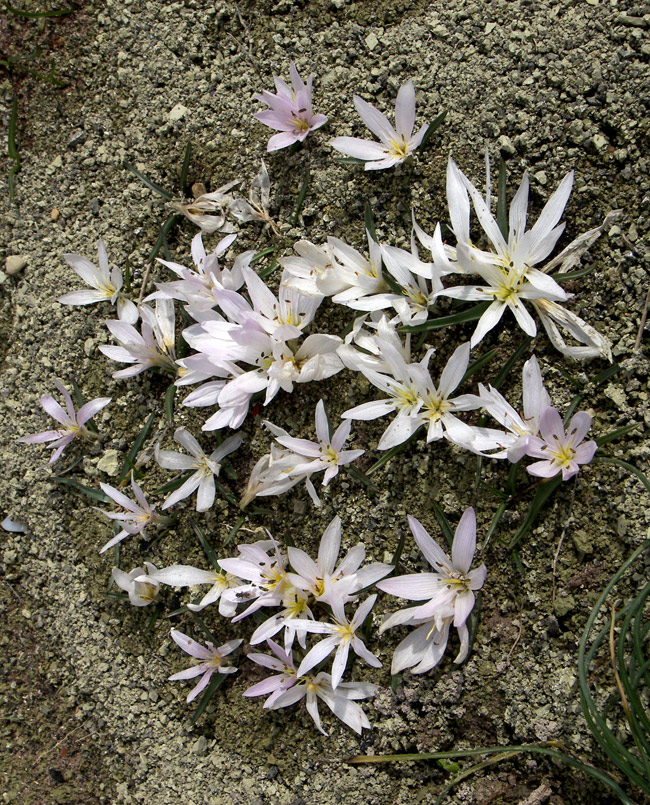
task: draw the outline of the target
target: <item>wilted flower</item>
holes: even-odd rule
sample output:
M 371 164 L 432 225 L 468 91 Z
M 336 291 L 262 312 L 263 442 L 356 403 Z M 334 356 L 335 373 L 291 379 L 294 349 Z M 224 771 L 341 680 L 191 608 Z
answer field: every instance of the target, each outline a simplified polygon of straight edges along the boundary
M 594 440 L 581 444 L 591 425 L 591 416 L 585 412 L 578 412 L 572 417 L 566 433 L 560 416 L 555 408 L 548 407 L 542 415 L 539 424 L 540 438 L 536 436 L 529 439 L 526 454 L 531 457 L 543 459 L 528 466 L 527 470 L 530 474 L 544 478 L 550 478 L 561 472 L 563 480 L 568 480 L 579 472 L 580 465 L 590 463 L 597 449 L 597 444 Z
M 324 125 L 328 118 L 321 114 L 312 114 L 312 86 L 314 75 L 310 75 L 306 84 L 301 80 L 294 62 L 290 63 L 291 89 L 282 78 L 274 77 L 276 94 L 265 91 L 255 97 L 271 108 L 255 114 L 254 117 L 265 125 L 280 132 L 271 137 L 266 148 L 270 152 L 275 151 L 305 140 L 309 132 L 313 131 Z
M 235 199 L 230 206 L 230 211 L 235 218 L 243 222 L 258 221 L 271 228 L 275 235 L 279 235 L 279 231 L 268 210 L 270 199 L 270 179 L 265 162 L 261 159 L 261 167 L 260 171 L 252 182 L 248 201 L 242 198 Z
M 395 129 L 386 117 L 373 106 L 355 94 L 353 100 L 357 111 L 368 128 L 380 139 L 380 143 L 353 137 L 336 137 L 329 143 L 338 151 L 348 156 L 365 161 L 365 170 L 378 170 L 388 168 L 407 159 L 420 145 L 428 126 L 423 126 L 417 133 L 413 134 L 415 118 L 415 92 L 413 84 L 409 79 L 400 89 L 397 96 L 395 114 Z
M 237 671 L 236 667 L 222 665 L 224 658 L 235 650 L 244 641 L 240 639 L 230 641 L 217 648 L 209 641 L 205 647 L 177 630 L 171 629 L 171 638 L 179 645 L 181 649 L 200 662 L 196 665 L 169 677 L 169 681 L 190 679 L 202 675 L 201 679 L 187 696 L 188 703 L 194 700 L 208 685 L 214 673 L 231 674 Z
M 434 573 L 419 573 L 383 580 L 376 585 L 379 589 L 402 598 L 427 603 L 401 610 L 386 618 L 380 628 L 380 632 L 397 625 L 414 625 L 418 627 L 401 642 L 394 651 L 391 673 L 395 674 L 407 668 L 412 668 L 412 673 L 425 673 L 435 666 L 443 656 L 447 644 L 449 627 L 453 624 L 458 630 L 462 648 L 454 662 L 461 663 L 467 655 L 469 635 L 466 622 L 475 602 L 474 592 L 483 586 L 487 571 L 484 564 L 474 570 L 470 570 L 476 546 L 476 517 L 473 509 L 469 507 L 465 511 L 456 530 L 453 542 L 451 560 L 427 532 L 416 518 L 409 516 L 409 525 L 418 546 L 433 569 Z
M 46 412 L 64 427 L 21 437 L 17 440 L 23 443 L 36 444 L 54 442 L 47 446 L 55 450 L 48 463 L 50 465 L 56 462 L 68 444 L 78 436 L 93 438 L 90 432 L 84 425 L 102 409 L 111 402 L 111 398 L 97 398 L 84 404 L 80 409 L 76 411 L 70 394 L 59 380 L 55 378 L 54 383 L 57 389 L 64 397 L 66 411 L 60 406 L 50 394 L 43 395 L 39 400 L 40 404 Z
M 241 434 L 236 434 L 229 437 L 214 451 L 208 457 L 204 452 L 195 438 L 183 426 L 174 432 L 174 439 L 192 455 L 190 456 L 170 451 L 157 449 L 155 455 L 157 463 L 165 469 L 186 471 L 194 470 L 193 474 L 163 502 L 162 509 L 168 508 L 190 495 L 198 488 L 196 511 L 207 511 L 214 502 L 216 492 L 214 478 L 219 475 L 221 467 L 220 461 L 239 447 L 242 441 Z
M 117 586 L 128 593 L 129 599 L 132 605 L 140 607 L 146 606 L 157 601 L 160 583 L 151 574 L 156 572 L 157 568 L 152 563 L 144 562 L 144 569 L 138 566 L 128 574 L 116 566 L 112 568 L 112 577 Z
M 93 290 L 81 290 L 68 293 L 57 299 L 60 303 L 72 305 L 87 305 L 102 301 L 108 301 L 117 306 L 118 319 L 134 325 L 138 319 L 137 306 L 122 293 L 123 279 L 122 273 L 116 265 L 110 270 L 107 254 L 103 241 L 99 238 L 98 245 L 98 267 L 85 258 L 76 254 L 63 254 L 64 258 L 71 267 Z
M 232 232 L 234 228 L 226 222 L 226 211 L 232 203 L 233 199 L 229 192 L 232 188 L 241 183 L 241 178 L 232 181 L 210 193 L 202 192 L 192 201 L 186 203 L 182 202 L 172 202 L 172 206 L 181 214 L 185 216 L 203 231 L 207 233 L 212 233 L 216 231 Z

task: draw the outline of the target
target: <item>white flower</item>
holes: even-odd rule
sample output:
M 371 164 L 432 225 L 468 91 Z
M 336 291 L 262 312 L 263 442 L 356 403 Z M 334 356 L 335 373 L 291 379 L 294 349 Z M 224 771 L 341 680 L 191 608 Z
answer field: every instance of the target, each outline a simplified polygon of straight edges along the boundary
M 357 111 L 366 125 L 380 139 L 380 143 L 352 137 L 336 137 L 329 143 L 332 147 L 345 155 L 365 161 L 365 170 L 378 170 L 388 168 L 407 159 L 420 145 L 428 126 L 423 126 L 417 133 L 413 134 L 415 118 L 415 92 L 413 84 L 411 79 L 400 88 L 397 96 L 395 114 L 395 129 L 386 117 L 373 106 L 355 94 L 353 100 Z
M 292 437 L 283 429 L 268 421 L 263 423 L 274 435 L 277 442 L 291 452 L 292 464 L 287 463 L 289 457 L 286 453 L 281 457 L 284 459 L 278 480 L 283 475 L 303 478 L 324 470 L 323 486 L 327 486 L 330 480 L 338 474 L 339 467 L 350 463 L 366 451 L 360 450 L 341 450 L 349 437 L 351 426 L 351 420 L 344 421 L 331 436 L 323 399 L 316 405 L 315 422 L 317 442 Z M 263 494 L 270 494 L 268 484 Z M 315 505 L 321 505 L 316 495 Z
M 100 483 L 101 490 L 124 510 L 120 512 L 108 512 L 101 509 L 97 509 L 111 519 L 121 521 L 122 530 L 101 548 L 100 554 L 105 552 L 128 536 L 143 533 L 149 525 L 164 525 L 172 521 L 168 518 L 155 513 L 155 506 L 150 506 L 131 472 L 131 487 L 137 503 L 130 499 L 116 488 L 104 483 Z
M 230 205 L 231 214 L 238 220 L 243 222 L 258 221 L 264 224 L 265 228 L 270 227 L 277 236 L 279 231 L 268 210 L 270 199 L 270 180 L 266 164 L 262 158 L 260 171 L 252 182 L 248 202 L 242 198 L 235 199 Z
M 597 443 L 591 440 L 581 445 L 591 425 L 591 417 L 585 412 L 578 412 L 572 417 L 566 433 L 560 416 L 555 408 L 548 407 L 540 418 L 539 427 L 541 438 L 534 436 L 529 439 L 526 451 L 527 456 L 543 459 L 526 467 L 529 474 L 544 478 L 551 478 L 561 472 L 563 480 L 568 480 L 579 472 L 580 465 L 590 463 L 597 449 Z
M 203 584 L 212 584 L 211 588 L 203 597 L 199 604 L 187 603 L 187 607 L 190 611 L 199 612 L 210 604 L 219 601 L 219 614 L 225 617 L 232 617 L 236 611 L 236 603 L 230 601 L 223 596 L 224 591 L 242 586 L 243 582 L 231 574 L 218 570 L 208 571 L 188 565 L 174 565 L 154 571 L 150 575 L 160 583 L 175 587 L 190 587 Z
M 357 733 L 361 734 L 363 728 L 370 729 L 370 724 L 365 714 L 355 700 L 359 700 L 373 696 L 377 689 L 377 685 L 356 682 L 340 683 L 335 690 L 332 686 L 330 674 L 321 672 L 314 676 L 310 675 L 300 678 L 296 684 L 276 698 L 270 708 L 277 709 L 293 705 L 305 697 L 306 707 L 318 730 L 325 735 L 328 734 L 322 729 L 318 707 L 318 699 L 322 700 L 337 717 Z
M 132 325 L 116 320 L 107 321 L 106 326 L 114 337 L 121 342 L 122 346 L 102 345 L 98 349 L 112 360 L 133 365 L 115 372 L 111 375 L 116 379 L 132 377 L 154 367 L 176 374 L 177 368 L 175 361 L 175 314 L 172 300 L 167 299 L 157 299 L 155 310 L 145 304 L 140 305 L 139 309 L 142 319 L 141 334 Z
M 214 673 L 231 674 L 237 671 L 236 667 L 223 665 L 224 658 L 240 646 L 243 640 L 231 640 L 217 648 L 210 642 L 203 646 L 177 630 L 171 629 L 171 636 L 181 649 L 199 661 L 196 665 L 169 677 L 169 681 L 189 679 L 201 675 L 201 679 L 186 698 L 188 703 L 194 700 L 208 685 Z
M 538 435 L 540 418 L 545 410 L 551 406 L 551 400 L 545 388 L 537 360 L 534 355 L 523 366 L 523 418 L 492 385 L 487 388 L 479 383 L 479 396 L 485 409 L 503 426 L 515 436 L 515 440 L 508 445 L 507 458 L 514 463 L 518 461 L 524 456 L 531 437 Z
M 127 592 L 132 605 L 142 607 L 157 601 L 160 583 L 152 575 L 157 569 L 152 563 L 144 562 L 144 569 L 140 567 L 134 569 L 128 574 L 117 567 L 112 567 L 112 577 L 118 587 Z
M 182 471 L 193 470 L 192 475 L 163 502 L 162 509 L 168 508 L 190 495 L 198 488 L 196 511 L 206 511 L 213 505 L 215 497 L 215 486 L 214 477 L 219 475 L 221 467 L 220 461 L 239 447 L 243 441 L 240 433 L 229 437 L 214 451 L 208 457 L 204 452 L 195 438 L 183 426 L 174 432 L 174 439 L 192 455 L 190 456 L 157 448 L 155 455 L 157 463 L 163 468 Z
M 576 262 L 579 256 L 600 234 L 602 226 L 579 237 L 560 254 L 540 269 L 533 267 L 549 257 L 565 227 L 558 223 L 568 200 L 573 182 L 573 172 L 567 174 L 546 204 L 534 226 L 526 232 L 529 179 L 526 173 L 510 207 L 507 240 L 503 235 L 484 198 L 450 158 L 447 175 L 447 189 L 450 217 L 457 240 L 456 253 L 460 273 L 478 274 L 487 282 L 487 286 L 457 286 L 439 291 L 440 295 L 467 300 L 491 302 L 480 319 L 471 340 L 473 347 L 499 322 L 505 310 L 510 309 L 522 329 L 533 338 L 538 329 L 524 302 L 529 302 L 537 312 L 554 345 L 564 354 L 576 358 L 602 356 L 611 360 L 611 349 L 608 341 L 577 316 L 559 305 L 570 297 L 547 272 L 561 264 L 564 270 Z M 472 244 L 469 230 L 470 198 L 482 228 L 490 241 L 492 251 L 480 250 Z M 557 323 L 585 346 L 568 348 L 558 331 Z
M 329 623 L 311 620 L 293 620 L 288 623 L 295 628 L 318 634 L 330 635 L 317 643 L 304 657 L 298 669 L 298 677 L 302 676 L 320 663 L 335 650 L 335 655 L 332 666 L 331 684 L 333 689 L 337 688 L 345 671 L 350 648 L 371 667 L 381 667 L 381 662 L 367 648 L 356 632 L 363 624 L 377 599 L 377 594 L 368 597 L 356 610 L 351 620 L 346 617 L 343 604 L 337 598 L 330 601 L 335 621 Z
M 391 572 L 393 566 L 383 563 L 374 563 L 360 567 L 365 558 L 365 547 L 359 544 L 350 549 L 343 558 L 337 562 L 341 543 L 341 521 L 338 515 L 332 519 L 322 536 L 316 562 L 304 551 L 295 547 L 288 547 L 288 558 L 294 572 L 289 574 L 289 580 L 296 586 L 310 593 L 318 601 L 329 604 L 336 600 L 343 604 L 354 599 L 355 593 L 374 584 Z
M 482 587 L 487 573 L 485 565 L 470 571 L 476 545 L 476 520 L 474 510 L 470 507 L 465 510 L 456 530 L 453 542 L 451 560 L 427 532 L 416 518 L 409 516 L 409 524 L 415 540 L 434 572 L 407 575 L 378 582 L 377 587 L 383 591 L 403 598 L 427 603 L 401 610 L 386 618 L 380 628 L 380 633 L 395 625 L 414 625 L 418 627 L 401 642 L 394 652 L 391 673 L 395 674 L 410 667 L 413 673 L 425 673 L 439 662 L 446 648 L 449 627 L 452 623 L 458 630 L 462 648 L 454 662 L 460 663 L 465 659 L 468 649 L 468 633 L 466 622 L 475 602 L 474 592 Z
M 63 395 L 66 407 L 65 411 L 54 399 L 50 394 L 43 395 L 38 402 L 47 413 L 63 426 L 59 428 L 20 437 L 17 441 L 30 444 L 38 444 L 48 442 L 53 442 L 48 446 L 55 450 L 48 463 L 50 465 L 56 462 L 68 444 L 74 439 L 78 437 L 92 438 L 89 430 L 85 427 L 85 423 L 111 402 L 111 398 L 97 398 L 84 404 L 80 409 L 76 411 L 70 394 L 59 380 L 55 379 L 54 384 L 59 392 Z
M 110 268 L 106 251 L 103 241 L 99 238 L 98 245 L 98 267 L 85 258 L 76 254 L 64 254 L 64 259 L 73 269 L 93 290 L 81 290 L 68 293 L 57 299 L 60 303 L 72 305 L 87 305 L 102 301 L 107 301 L 117 305 L 117 314 L 119 319 L 133 325 L 138 321 L 138 311 L 136 305 L 122 293 L 123 279 L 122 273 L 117 266 Z

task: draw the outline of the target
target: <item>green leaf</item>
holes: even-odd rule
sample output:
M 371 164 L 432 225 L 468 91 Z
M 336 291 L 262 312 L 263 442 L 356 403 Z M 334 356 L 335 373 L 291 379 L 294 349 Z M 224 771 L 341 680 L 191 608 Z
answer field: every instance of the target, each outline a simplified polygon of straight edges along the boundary
M 216 692 L 224 683 L 227 677 L 228 676 L 224 674 L 217 673 L 213 675 L 208 686 L 203 693 L 196 710 L 192 718 L 191 723 L 193 725 L 195 724 L 203 713 L 212 698 Z
M 391 448 L 377 461 L 370 467 L 366 473 L 368 477 L 402 451 L 411 443 L 422 428 L 420 426 L 406 441 Z
M 365 160 L 357 158 L 351 157 L 338 157 L 334 160 L 339 164 L 344 165 L 363 165 L 370 160 Z
M 233 527 L 230 531 L 223 543 L 224 547 L 225 546 L 229 545 L 245 522 L 247 517 L 241 515 Z
M 446 118 L 447 113 L 446 109 L 434 119 L 425 132 L 417 151 L 422 152 L 426 148 L 432 136 L 440 127 Z
M 69 486 L 85 494 L 92 499 L 104 503 L 110 503 L 111 499 L 100 489 L 90 488 L 85 486 L 78 481 L 74 479 L 58 476 L 52 476 L 51 479 L 57 483 Z
M 363 484 L 373 492 L 377 492 L 377 488 L 370 480 L 367 475 L 357 468 L 349 464 L 344 467 L 347 474 L 355 480 Z
M 476 360 L 469 364 L 467 369 L 463 377 L 457 387 L 458 388 L 464 384 L 473 374 L 491 362 L 498 352 L 498 348 L 493 348 Z
M 5 6 L 9 12 L 17 16 L 28 19 L 52 18 L 67 15 L 73 13 L 74 9 L 53 9 L 40 12 L 30 12 L 19 9 L 10 4 L 9 0 L 5 0 Z
M 222 572 L 218 562 L 218 557 L 208 542 L 203 532 L 197 524 L 192 520 L 190 520 L 190 524 L 202 548 L 213 567 L 220 573 Z
M 582 278 L 592 273 L 596 268 L 596 264 L 594 264 L 585 268 L 571 272 L 564 273 L 560 273 L 553 275 L 553 278 L 556 282 L 561 283 Z
M 431 501 L 431 505 L 435 516 L 450 547 L 452 546 L 454 537 L 454 532 L 443 511 L 436 501 Z
M 146 422 L 128 453 L 121 471 L 117 479 L 118 485 L 129 477 L 131 470 L 135 465 L 136 458 L 142 447 L 148 435 L 156 415 L 152 412 L 149 416 Z
M 191 159 L 192 149 L 191 142 L 188 141 L 186 145 L 180 176 L 180 184 L 181 192 L 185 194 L 187 185 L 189 167 Z
M 182 215 L 174 213 L 169 215 L 161 227 L 157 238 L 147 259 L 148 263 L 153 263 L 162 248 L 164 253 L 168 253 L 167 236 L 172 228 L 172 227 L 182 220 Z
M 290 225 L 295 226 L 297 222 L 305 200 L 310 181 L 310 175 L 308 170 L 301 184 L 295 205 L 290 218 Z
M 168 387 L 165 393 L 164 404 L 165 414 L 166 418 L 170 425 L 173 424 L 174 418 L 174 402 L 177 389 L 176 384 L 171 383 Z
M 499 165 L 497 199 L 497 222 L 503 238 L 507 243 L 509 235 L 509 227 L 507 207 L 507 173 L 504 159 L 500 157 Z
M 267 256 L 276 252 L 276 246 L 268 246 L 256 252 L 250 262 L 250 265 L 253 265 L 263 258 Z
M 128 170 L 134 175 L 148 188 L 168 201 L 173 200 L 173 194 L 156 184 L 132 165 L 129 163 L 124 164 Z
M 279 262 L 275 259 L 269 266 L 259 272 L 259 278 L 266 279 L 277 270 L 280 266 Z
M 397 328 L 401 332 L 424 332 L 449 326 L 478 320 L 489 306 L 491 302 L 482 302 L 470 308 L 458 313 L 445 316 L 434 319 L 430 319 L 423 323 L 418 325 L 408 326 Z
M 526 336 L 510 358 L 506 362 L 496 376 L 491 385 L 497 390 L 509 374 L 513 367 L 527 350 L 532 340 L 530 337 Z
M 612 778 L 601 770 L 583 763 L 568 755 L 553 748 L 549 741 L 547 744 L 538 745 L 534 744 L 506 746 L 501 747 L 497 746 L 474 749 L 457 750 L 448 752 L 428 753 L 410 753 L 390 755 L 361 755 L 350 758 L 347 762 L 353 764 L 396 762 L 455 759 L 465 757 L 472 757 L 486 755 L 501 754 L 514 756 L 519 753 L 528 752 L 550 756 L 596 778 L 618 796 L 624 805 L 634 805 L 633 801 L 629 798 Z
M 366 203 L 364 210 L 364 217 L 365 227 L 371 238 L 376 242 L 377 242 L 375 223 L 374 218 L 371 207 L 369 202 Z
M 600 447 L 615 440 L 640 427 L 640 423 L 634 423 L 617 429 L 595 439 L 596 443 Z

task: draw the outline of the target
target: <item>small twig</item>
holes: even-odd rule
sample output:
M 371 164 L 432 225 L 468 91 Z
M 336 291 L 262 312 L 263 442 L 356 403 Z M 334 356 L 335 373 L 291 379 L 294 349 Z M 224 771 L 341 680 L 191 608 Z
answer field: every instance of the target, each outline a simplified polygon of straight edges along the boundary
M 638 330 L 637 336 L 634 347 L 635 351 L 639 349 L 641 344 L 643 333 L 647 318 L 650 305 L 650 285 L 648 288 Z
M 253 56 L 249 47 L 244 43 L 233 35 L 228 32 L 227 35 L 238 45 L 245 51 L 248 58 L 252 65 L 257 71 L 262 72 L 261 68 L 259 64 Z
M 44 757 L 49 754 L 56 749 L 63 743 L 67 741 L 73 734 L 79 730 L 85 725 L 79 724 L 62 738 L 55 744 L 46 750 L 42 753 L 36 758 L 36 762 L 38 762 Z

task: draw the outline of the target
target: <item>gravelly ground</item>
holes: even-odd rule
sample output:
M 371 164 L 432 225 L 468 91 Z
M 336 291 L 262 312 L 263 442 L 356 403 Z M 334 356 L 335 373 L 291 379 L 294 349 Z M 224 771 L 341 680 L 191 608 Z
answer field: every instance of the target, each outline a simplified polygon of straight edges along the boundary
M 648 284 L 647 212 L 650 199 L 647 152 L 650 6 L 600 2 L 448 3 L 436 11 L 419 2 L 270 2 L 230 4 L 123 2 L 84 5 L 65 18 L 27 21 L 8 14 L 0 22 L 0 42 L 10 55 L 27 54 L 37 45 L 54 58 L 65 88 L 51 86 L 15 69 L 0 84 L 0 118 L 7 127 L 14 88 L 18 91 L 21 168 L 12 205 L 4 186 L 0 254 L 24 257 L 25 267 L 0 274 L 0 391 L 3 476 L 0 511 L 28 525 L 29 535 L 2 534 L 0 594 L 7 613 L 0 684 L 4 712 L 3 801 L 22 803 L 78 802 L 297 803 L 415 803 L 431 800 L 448 775 L 427 764 L 354 768 L 341 762 L 354 752 L 414 751 L 555 739 L 602 766 L 582 721 L 576 679 L 577 643 L 590 607 L 617 565 L 646 536 L 648 517 L 641 486 L 622 473 L 595 467 L 578 480 L 575 495 L 564 489 L 521 549 L 522 577 L 501 549 L 492 550 L 480 631 L 471 660 L 458 670 L 449 660 L 423 679 L 406 676 L 402 688 L 391 694 L 387 671 L 363 674 L 384 687 L 369 712 L 374 729 L 361 740 L 328 719 L 329 739 L 320 737 L 300 710 L 269 714 L 240 695 L 256 676 L 246 667 L 192 730 L 180 687 L 164 680 L 182 665 L 163 621 L 146 633 L 146 617 L 104 596 L 111 562 L 96 551 L 106 539 L 106 523 L 80 496 L 49 481 L 36 448 L 15 445 L 15 436 L 44 429 L 44 416 L 36 402 L 57 377 L 78 382 L 88 399 L 109 392 L 114 404 L 97 418 L 104 439 L 75 471 L 88 484 L 111 479 L 96 466 L 107 450 L 125 452 L 151 410 L 162 416 L 160 383 L 145 376 L 126 383 L 109 379 L 113 368 L 96 348 L 107 340 L 102 310 L 62 307 L 54 299 L 78 284 L 60 255 L 72 251 L 94 258 L 96 240 L 103 237 L 111 259 L 140 273 L 166 211 L 162 202 L 124 168 L 128 160 L 165 187 L 175 189 L 185 143 L 194 144 L 190 178 L 216 187 L 236 176 L 253 179 L 269 132 L 253 120 L 254 96 L 295 60 L 302 73 L 316 73 L 315 108 L 331 117 L 328 129 L 311 136 L 304 152 L 269 156 L 275 220 L 288 221 L 307 166 L 312 178 L 300 225 L 283 227 L 283 242 L 334 234 L 361 247 L 363 206 L 370 199 L 382 238 L 400 246 L 408 241 L 411 205 L 428 232 L 445 213 L 444 170 L 449 152 L 479 185 L 483 181 L 483 149 L 505 156 L 513 183 L 529 169 L 536 212 L 568 169 L 577 173 L 564 241 L 600 223 L 608 210 L 622 208 L 625 216 L 585 257 L 597 270 L 573 285 L 573 308 L 609 336 L 623 371 L 588 400 L 597 435 L 635 420 L 641 427 L 608 451 L 647 466 L 648 364 L 644 345 L 634 347 Z M 434 496 L 455 523 L 474 493 L 474 460 L 445 446 L 428 449 L 422 441 L 375 476 L 381 492 L 373 497 L 349 481 L 335 482 L 316 513 L 299 491 L 278 500 L 263 525 L 311 550 L 334 513 L 341 515 L 347 545 L 362 539 L 375 560 L 394 548 L 408 511 L 438 532 L 428 501 Z M 350 101 L 354 91 L 387 110 L 405 79 L 412 78 L 418 91 L 418 122 L 447 109 L 447 120 L 427 154 L 399 171 L 377 175 L 335 165 L 327 141 L 332 134 L 363 134 Z M 610 802 L 601 789 L 565 768 L 521 756 L 462 783 L 447 801 L 462 803 Z M 360 381 L 341 376 L 323 388 L 307 387 L 289 401 L 279 398 L 265 413 L 274 421 L 307 434 L 314 403 L 324 393 L 335 415 L 369 393 Z M 177 530 L 145 557 L 136 544 L 125 549 L 124 564 L 204 561 L 188 535 L 186 512 Z M 541 337 L 535 347 L 558 405 L 565 405 L 573 394 L 557 356 Z M 244 427 L 250 440 L 237 464 L 240 482 L 268 442 L 255 422 Z M 203 523 L 218 546 L 238 516 L 225 502 L 207 515 Z M 487 341 L 505 359 L 519 341 L 511 323 Z M 483 534 L 497 504 L 482 490 L 475 501 Z M 269 237 L 250 225 L 237 240 L 242 249 L 266 244 Z M 170 244 L 184 263 L 193 231 L 188 223 Z M 470 330 L 435 339 L 443 357 Z M 333 311 L 324 318 L 334 332 L 343 325 Z M 504 524 L 506 538 L 514 532 L 520 511 Z M 376 441 L 380 423 L 358 432 Z M 604 367 L 597 362 L 583 368 L 588 379 Z M 500 469 L 489 466 L 485 478 L 498 483 Z M 417 553 L 408 547 L 404 560 L 416 568 Z M 391 642 L 379 647 L 386 669 Z M 177 421 L 197 423 L 180 410 Z

